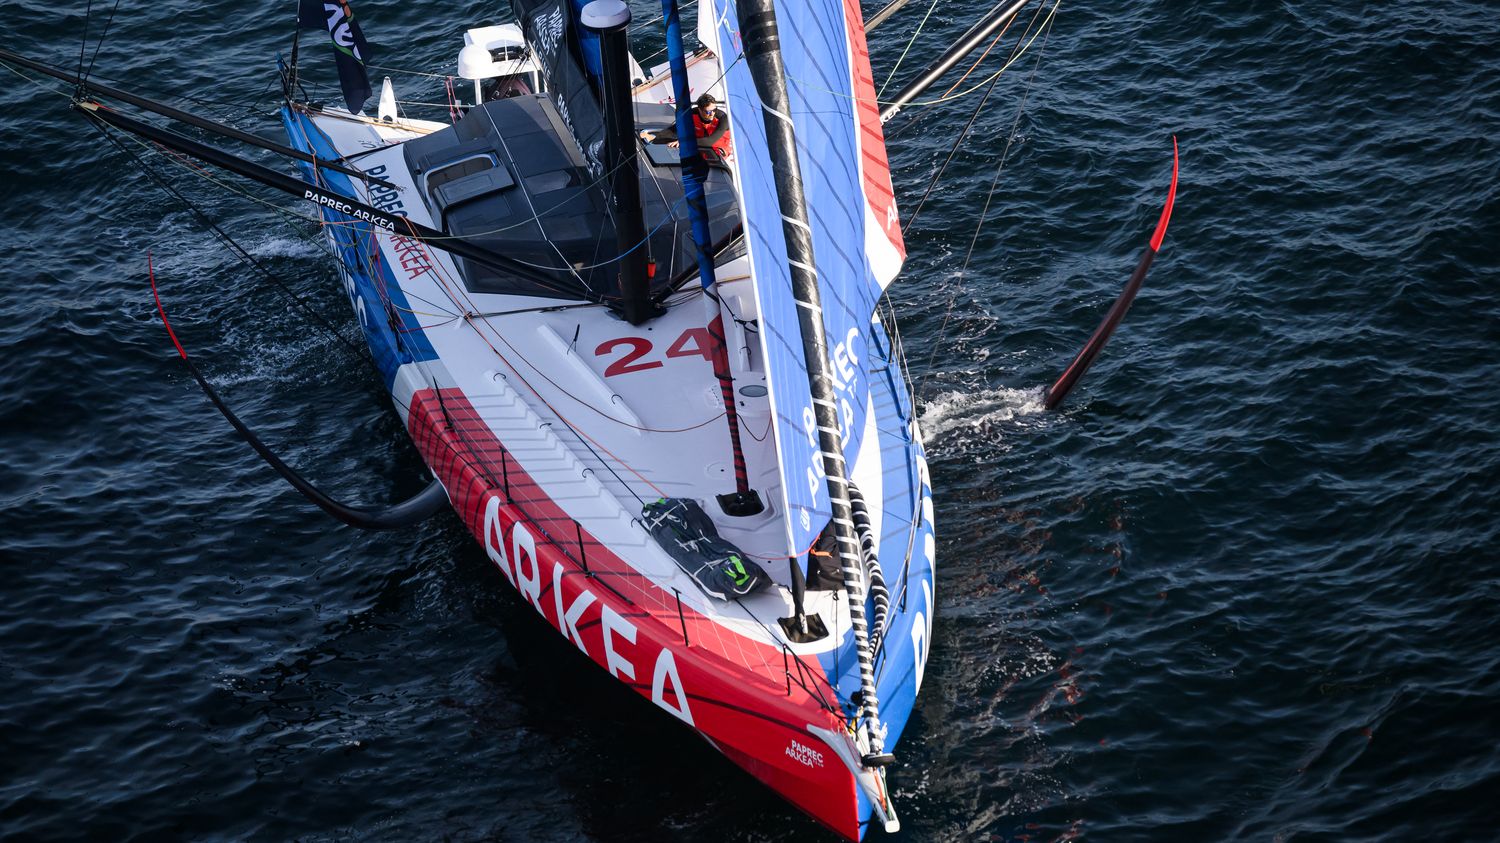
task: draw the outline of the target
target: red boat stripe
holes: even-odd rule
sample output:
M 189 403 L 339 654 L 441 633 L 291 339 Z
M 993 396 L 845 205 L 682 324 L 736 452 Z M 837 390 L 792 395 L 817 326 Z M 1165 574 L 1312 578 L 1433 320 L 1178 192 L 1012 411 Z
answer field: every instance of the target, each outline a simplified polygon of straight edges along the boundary
M 499 442 L 460 390 L 420 390 L 411 397 L 408 426 L 414 442 L 441 479 L 457 512 L 500 569 L 546 621 L 615 677 L 711 739 L 722 752 L 823 824 L 852 837 L 857 836 L 857 800 L 852 773 L 833 757 L 811 763 L 793 747 L 818 740 L 805 729 L 808 723 L 839 732 L 845 728 L 842 712 L 825 709 L 818 698 L 838 699 L 818 664 L 810 657 L 784 656 L 781 648 L 719 626 L 634 569 L 562 511 Z M 800 663 L 799 675 L 817 684 L 810 690 L 799 682 L 787 684 L 788 658 Z

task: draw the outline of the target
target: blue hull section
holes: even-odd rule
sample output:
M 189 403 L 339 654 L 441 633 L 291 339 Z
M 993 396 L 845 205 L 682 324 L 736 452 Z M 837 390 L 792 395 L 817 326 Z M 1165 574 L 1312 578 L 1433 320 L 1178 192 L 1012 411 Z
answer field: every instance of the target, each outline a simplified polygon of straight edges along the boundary
M 346 290 L 374 359 L 388 389 L 393 386 L 397 370 L 406 363 L 436 360 L 437 356 L 409 304 L 377 247 L 369 225 L 327 208 L 321 208 L 320 213 L 332 237 L 342 270 Z M 282 118 L 291 146 L 322 159 L 336 160 L 340 155 L 310 118 L 289 109 L 283 109 Z M 353 198 L 358 196 L 349 177 L 340 173 L 325 171 L 316 174 L 312 165 L 301 163 L 299 169 L 304 180 L 327 188 Z M 402 215 L 398 208 L 386 208 L 391 214 Z

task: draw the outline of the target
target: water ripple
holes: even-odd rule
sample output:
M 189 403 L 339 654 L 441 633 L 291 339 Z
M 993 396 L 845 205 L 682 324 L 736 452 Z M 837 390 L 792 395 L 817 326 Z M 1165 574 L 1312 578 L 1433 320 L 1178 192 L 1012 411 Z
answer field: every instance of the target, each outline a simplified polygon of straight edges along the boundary
M 1063 7 L 1035 73 L 1024 60 L 1006 76 L 908 235 L 907 272 L 891 292 L 913 368 L 937 497 L 940 568 L 934 654 L 892 777 L 907 840 L 1484 840 L 1494 837 L 1489 795 L 1500 785 L 1492 712 L 1500 703 L 1499 432 L 1497 255 L 1500 16 L 1472 1 L 1402 8 L 1334 3 L 1216 7 L 1165 0 L 1126 7 Z M 421 484 L 420 465 L 368 368 L 255 278 L 67 110 L 55 90 L 17 80 L 0 90 L 0 127 L 13 139 L 4 196 L 17 212 L 0 238 L 14 267 L 0 322 L 0 430 L 1 683 L 0 836 L 28 839 L 810 840 L 825 835 L 679 727 L 593 669 L 519 604 L 453 516 L 392 536 L 331 528 L 237 442 L 179 365 L 155 316 L 144 272 L 149 252 L 174 322 L 211 379 L 293 462 L 345 497 L 383 501 Z M 203 111 L 274 136 L 266 90 L 287 21 L 223 5 L 168 3 L 121 7 L 98 71 L 149 91 L 192 96 Z M 334 270 L 303 228 L 211 185 L 183 178 L 187 193 L 330 321 L 350 321 Z M 1167 244 L 1126 324 L 1060 414 L 1039 411 L 1041 392 L 1085 339 L 1132 269 L 1164 198 L 1172 134 L 1182 145 L 1182 182 Z M 964 101 L 901 115 L 887 127 L 897 189 L 908 217 L 974 104 Z M 452 60 L 452 27 L 431 27 L 429 8 L 376 3 L 360 10 L 386 64 L 430 68 Z M 20 0 L 2 25 L 12 50 L 76 63 L 79 10 Z M 940 3 L 897 84 L 984 9 Z M 872 37 L 877 79 L 885 76 L 921 15 L 907 10 Z M 976 238 L 977 218 L 998 168 L 996 198 Z

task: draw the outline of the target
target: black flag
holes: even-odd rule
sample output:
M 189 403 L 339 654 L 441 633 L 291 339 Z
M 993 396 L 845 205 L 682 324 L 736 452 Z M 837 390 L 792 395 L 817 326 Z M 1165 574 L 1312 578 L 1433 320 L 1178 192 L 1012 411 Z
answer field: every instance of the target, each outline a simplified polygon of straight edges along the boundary
M 368 47 L 347 0 L 299 0 L 299 27 L 303 29 L 327 29 L 334 45 L 339 76 L 347 107 L 351 113 L 358 113 L 372 93 L 365 66 Z

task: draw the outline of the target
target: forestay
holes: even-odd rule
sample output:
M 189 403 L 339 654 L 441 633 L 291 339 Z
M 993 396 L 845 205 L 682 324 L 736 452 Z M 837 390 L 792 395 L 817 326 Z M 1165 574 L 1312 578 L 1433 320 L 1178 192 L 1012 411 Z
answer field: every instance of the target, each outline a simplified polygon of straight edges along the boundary
M 809 0 L 778 6 L 779 32 L 810 222 L 830 360 L 834 376 L 846 461 L 856 465 L 871 402 L 864 363 L 876 301 L 900 269 L 904 254 L 858 0 Z M 742 210 L 760 317 L 760 332 L 776 419 L 775 432 L 781 464 L 790 553 L 805 553 L 829 519 L 831 511 L 817 441 L 803 340 L 800 336 L 776 191 L 758 95 L 741 47 L 734 0 L 701 0 L 700 15 L 712 12 L 714 42 L 706 44 L 721 56 L 726 69 L 724 82 L 735 150 L 733 165 L 742 193 Z M 700 24 L 700 38 L 711 30 Z

